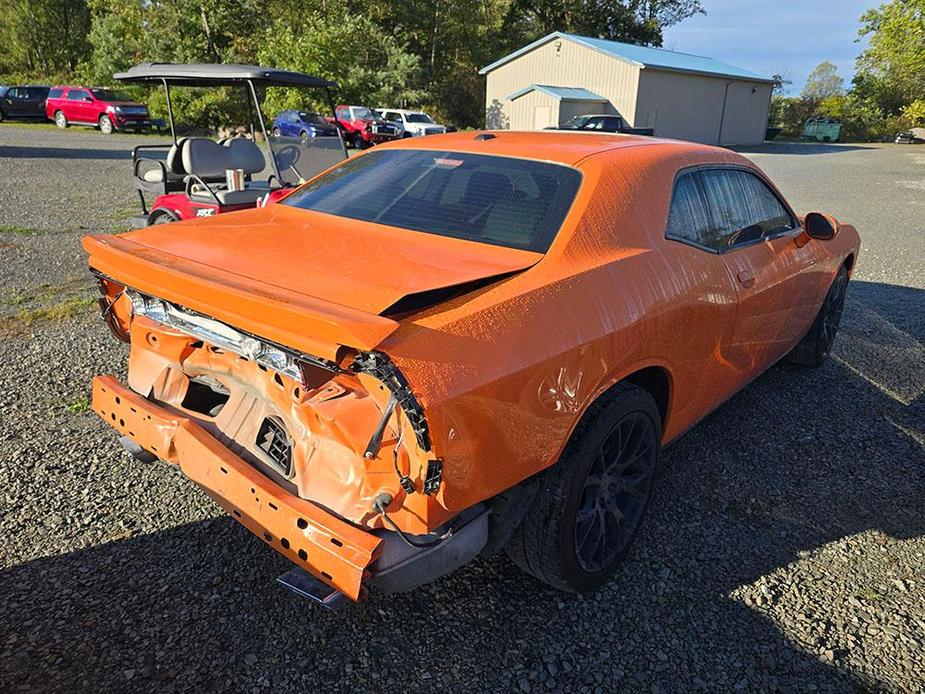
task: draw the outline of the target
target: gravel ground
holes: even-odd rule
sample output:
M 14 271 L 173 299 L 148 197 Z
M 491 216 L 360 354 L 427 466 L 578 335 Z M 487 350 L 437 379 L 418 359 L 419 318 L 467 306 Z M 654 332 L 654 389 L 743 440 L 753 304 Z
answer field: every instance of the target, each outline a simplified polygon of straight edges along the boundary
M 404 596 L 379 595 L 345 612 L 328 613 L 274 585 L 287 563 L 219 511 L 197 488 L 166 464 L 142 465 L 123 454 L 112 431 L 87 411 L 88 381 L 97 372 L 123 374 L 124 348 L 110 337 L 83 297 L 93 296 L 77 241 L 85 231 L 118 230 L 134 209 L 126 151 L 136 138 L 0 126 L 0 223 L 38 229 L 0 232 L 0 605 L 0 691 L 404 690 L 419 691 L 925 691 L 925 347 L 925 148 L 776 145 L 749 151 L 800 209 L 826 209 L 857 223 L 865 242 L 834 356 L 822 369 L 773 368 L 665 452 L 656 496 L 638 543 L 618 576 L 596 594 L 580 597 L 558 594 L 517 571 L 503 556 L 475 562 L 430 586 Z

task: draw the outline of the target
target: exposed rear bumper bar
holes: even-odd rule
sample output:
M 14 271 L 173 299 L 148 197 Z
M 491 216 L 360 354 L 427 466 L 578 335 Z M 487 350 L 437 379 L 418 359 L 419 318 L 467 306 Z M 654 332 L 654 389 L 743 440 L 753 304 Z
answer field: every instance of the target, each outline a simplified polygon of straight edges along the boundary
M 378 556 L 381 539 L 340 519 L 310 502 L 290 494 L 236 456 L 189 417 L 163 408 L 147 400 L 109 376 L 98 376 L 93 379 L 93 410 L 118 431 L 161 459 L 179 465 L 184 474 L 203 488 L 234 518 L 295 564 L 354 600 L 362 598 L 364 581 L 370 576 L 367 569 Z

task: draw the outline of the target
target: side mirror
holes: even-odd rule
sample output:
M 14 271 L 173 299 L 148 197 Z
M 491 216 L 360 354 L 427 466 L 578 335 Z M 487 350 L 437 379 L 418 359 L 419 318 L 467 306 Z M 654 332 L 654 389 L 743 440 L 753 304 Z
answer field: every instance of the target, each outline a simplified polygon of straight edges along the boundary
M 820 240 L 830 240 L 835 237 L 837 230 L 837 224 L 835 220 L 823 214 L 816 212 L 811 212 L 806 215 L 803 223 L 805 234 L 810 238 Z

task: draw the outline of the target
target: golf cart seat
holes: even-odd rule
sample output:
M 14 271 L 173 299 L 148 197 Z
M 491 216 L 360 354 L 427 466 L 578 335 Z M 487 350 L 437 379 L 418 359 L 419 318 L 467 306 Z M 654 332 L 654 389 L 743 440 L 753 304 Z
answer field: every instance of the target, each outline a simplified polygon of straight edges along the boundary
M 188 173 L 187 184 L 187 192 L 192 200 L 200 202 L 217 202 L 221 205 L 230 205 L 253 204 L 271 189 L 268 183 L 248 180 L 253 174 L 261 172 L 266 167 L 266 161 L 260 148 L 251 140 L 244 138 L 232 138 L 219 143 L 207 138 L 187 138 L 181 149 L 181 157 L 184 169 Z M 227 169 L 242 169 L 245 175 L 245 190 L 230 191 L 221 185 L 209 185 L 208 182 L 223 181 Z
M 136 156 L 139 150 L 146 148 L 146 146 L 136 147 L 133 151 L 135 181 L 137 190 L 158 194 L 164 194 L 170 192 L 178 192 L 183 190 L 186 173 L 183 167 L 181 153 L 183 145 L 188 138 L 182 138 L 170 146 L 165 161 Z

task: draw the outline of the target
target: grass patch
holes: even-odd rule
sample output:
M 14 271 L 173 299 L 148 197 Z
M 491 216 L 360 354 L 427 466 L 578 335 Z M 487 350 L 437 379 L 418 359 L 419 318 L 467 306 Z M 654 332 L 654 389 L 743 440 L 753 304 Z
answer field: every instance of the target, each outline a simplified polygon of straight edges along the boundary
M 74 296 L 50 305 L 23 310 L 13 316 L 0 319 L 0 335 L 12 336 L 20 334 L 35 323 L 46 322 L 58 322 L 78 315 L 85 312 L 97 303 L 94 297 Z
M 50 130 L 57 129 L 57 126 L 51 122 L 29 121 L 15 121 L 5 120 L 0 123 L 0 127 L 22 128 L 29 129 Z
M 872 588 L 866 587 L 860 592 L 859 597 L 862 599 L 869 602 L 877 602 L 882 601 L 884 596 L 880 593 Z
M 43 230 L 35 228 L 9 224 L 0 224 L 0 233 L 24 235 L 31 235 L 43 233 Z
M 81 397 L 76 400 L 66 405 L 66 411 L 71 414 L 78 414 L 90 411 L 91 407 L 90 402 L 86 397 Z

